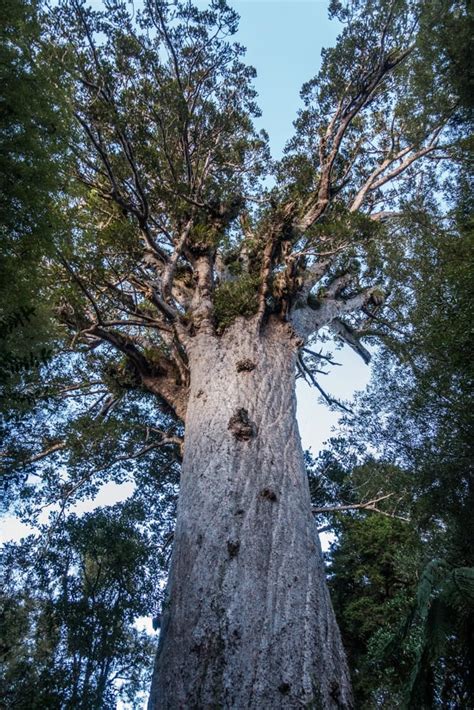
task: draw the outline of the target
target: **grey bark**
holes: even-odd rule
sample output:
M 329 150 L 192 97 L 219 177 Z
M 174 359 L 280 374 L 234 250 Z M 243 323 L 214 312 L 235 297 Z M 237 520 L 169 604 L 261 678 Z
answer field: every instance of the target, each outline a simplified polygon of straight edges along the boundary
M 239 319 L 220 338 L 204 333 L 197 334 L 190 347 L 191 386 L 186 418 L 185 443 L 177 521 L 168 590 L 148 710 L 206 708 L 325 708 L 352 708 L 349 674 L 326 584 L 320 546 L 312 511 L 300 439 L 296 422 L 294 377 L 297 343 L 288 325 L 272 320 L 259 335 L 253 322 Z

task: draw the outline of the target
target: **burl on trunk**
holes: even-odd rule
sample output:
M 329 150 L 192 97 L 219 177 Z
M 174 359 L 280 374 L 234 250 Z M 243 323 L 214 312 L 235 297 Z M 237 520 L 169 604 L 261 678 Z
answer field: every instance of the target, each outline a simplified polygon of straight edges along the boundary
M 318 536 L 311 510 L 310 497 L 295 413 L 295 361 L 297 344 L 288 325 L 272 319 L 258 335 L 252 321 L 239 318 L 221 337 L 199 332 L 190 349 L 191 386 L 186 418 L 185 445 L 176 530 L 169 585 L 149 705 L 149 710 L 188 708 L 348 708 L 352 705 L 349 675 L 326 584 Z

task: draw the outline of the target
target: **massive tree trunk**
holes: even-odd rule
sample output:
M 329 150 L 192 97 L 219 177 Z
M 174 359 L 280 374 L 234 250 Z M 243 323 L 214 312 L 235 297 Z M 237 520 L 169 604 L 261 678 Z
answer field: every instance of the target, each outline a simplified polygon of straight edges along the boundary
M 310 497 L 295 414 L 294 370 L 297 344 L 288 326 L 272 319 L 258 336 L 254 322 L 239 319 L 220 338 L 204 333 L 197 334 L 190 349 L 191 387 L 186 419 L 185 448 L 172 564 L 149 706 L 150 710 L 205 708 L 350 708 L 351 692 L 347 667 L 326 584 L 318 536 L 311 511 Z

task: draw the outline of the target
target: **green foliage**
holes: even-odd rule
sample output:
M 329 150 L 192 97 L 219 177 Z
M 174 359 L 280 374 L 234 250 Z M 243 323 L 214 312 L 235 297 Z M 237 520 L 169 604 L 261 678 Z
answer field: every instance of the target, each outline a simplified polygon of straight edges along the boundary
M 352 663 L 356 695 L 362 707 L 405 707 L 409 708 L 466 707 L 474 685 L 472 581 L 473 558 L 472 417 L 471 394 L 472 372 L 472 211 L 464 179 L 453 192 L 455 203 L 449 219 L 441 221 L 427 210 L 408 210 L 398 229 L 399 238 L 409 237 L 410 243 L 403 261 L 389 260 L 389 276 L 392 269 L 402 330 L 387 329 L 386 347 L 376 359 L 372 384 L 358 400 L 357 418 L 346 417 L 348 442 L 334 442 L 333 449 L 321 462 L 346 501 L 366 499 L 390 492 L 401 499 L 396 514 L 409 515 L 410 523 L 404 523 L 406 544 L 377 531 L 373 542 L 374 517 L 354 522 L 340 517 L 331 525 L 340 535 L 331 552 L 335 604 Z M 352 590 L 351 585 L 364 576 L 392 589 L 386 600 L 374 598 L 372 582 Z M 364 554 L 376 549 L 377 568 L 372 566 L 370 557 L 359 560 L 356 555 L 359 545 Z M 367 457 L 364 446 L 378 452 L 378 463 Z M 405 586 L 392 593 L 403 579 Z M 399 467 L 400 475 L 388 474 Z M 377 549 L 379 539 L 386 544 Z
M 450 651 L 449 646 L 454 638 L 461 638 L 467 647 L 471 641 L 472 614 L 474 609 L 474 568 L 465 567 L 452 570 L 442 561 L 432 560 L 423 571 L 417 588 L 414 602 L 405 622 L 385 641 L 386 645 L 379 648 L 378 665 L 396 664 L 401 654 L 410 657 L 409 674 L 405 670 L 406 680 L 404 688 L 403 705 L 409 708 L 431 708 L 436 702 L 436 681 L 440 682 L 443 676 L 441 669 L 445 664 Z
M 330 553 L 330 588 L 333 602 L 348 656 L 353 679 L 354 691 L 360 706 L 369 707 L 373 689 L 380 680 L 377 664 L 369 652 L 372 639 L 383 629 L 391 629 L 399 623 L 399 619 L 408 611 L 414 587 L 413 572 L 416 568 L 420 553 L 419 544 L 416 533 L 410 526 L 400 520 L 388 518 L 376 513 L 369 513 L 354 520 L 344 519 L 338 523 L 339 535 Z M 405 663 L 401 660 L 401 668 Z
M 67 183 L 67 139 L 71 121 L 67 85 L 57 67 L 51 60 L 51 47 L 43 45 L 44 20 L 41 3 L 21 0 L 8 0 L 2 4 L 2 25 L 0 31 L 0 346 L 0 408 L 14 407 L 21 410 L 29 407 L 28 401 L 19 397 L 19 385 L 38 381 L 39 372 L 51 358 L 57 333 L 52 317 L 51 295 L 47 287 L 46 259 L 51 257 L 64 224 L 60 206 L 60 197 Z
M 250 317 L 256 313 L 258 306 L 258 293 L 260 281 L 258 277 L 244 274 L 234 280 L 224 282 L 216 288 L 214 304 L 214 313 L 219 330 L 223 330 L 230 325 L 237 316 Z
M 136 503 L 127 503 L 85 514 L 81 519 L 73 515 L 50 535 L 47 546 L 31 538 L 6 548 L 3 563 L 4 593 L 1 702 L 4 707 L 53 708 L 92 708 L 113 707 L 119 698 L 130 701 L 135 708 L 140 695 L 147 687 L 154 645 L 149 636 L 133 627 L 136 618 L 152 615 L 157 570 L 154 546 L 148 536 L 136 526 L 146 520 L 144 510 Z
M 472 4 L 469 0 L 436 0 L 427 4 L 421 17 L 421 22 L 423 26 L 422 38 L 423 46 L 427 59 L 435 59 L 443 68 L 443 79 L 457 96 L 462 112 L 461 119 L 469 123 L 472 119 L 474 88 L 472 35 L 474 30 L 474 15 Z
M 350 110 L 372 78 L 383 48 L 388 62 L 395 66 L 371 94 L 365 108 L 354 117 L 347 131 L 345 143 L 335 161 L 334 168 L 338 199 L 334 202 L 343 202 L 355 195 L 357 188 L 371 173 L 378 161 L 378 151 L 391 147 L 392 152 L 411 143 L 419 144 L 427 131 L 446 120 L 446 116 L 454 112 L 456 104 L 451 78 L 454 65 L 447 60 L 446 47 L 450 27 L 460 26 L 463 39 L 469 36 L 467 18 L 472 18 L 466 3 L 444 1 L 429 3 L 418 0 L 346 0 L 334 0 L 330 5 L 330 14 L 342 22 L 343 28 L 335 47 L 323 49 L 321 70 L 314 78 L 304 84 L 301 93 L 305 106 L 298 114 L 295 137 L 288 143 L 285 157 L 277 170 L 280 183 L 285 184 L 292 194 L 307 195 L 313 190 L 319 179 L 321 153 L 318 148 L 329 121 L 339 106 Z M 397 202 L 399 197 L 389 187 L 384 194 L 384 203 Z M 352 164 L 351 179 L 347 181 L 345 171 L 347 164 Z M 469 41 L 459 53 L 468 51 Z M 372 140 L 366 140 L 370 133 Z
M 18 0 L 7 0 L 2 7 L 3 20 L 0 36 L 0 177 L 2 250 L 0 263 L 2 313 L 6 314 L 24 304 L 32 304 L 40 283 L 38 269 L 41 257 L 52 253 L 54 237 L 61 222 L 56 199 L 65 182 L 66 139 L 70 116 L 65 88 L 59 85 L 60 77 L 56 66 L 51 64 L 50 48 L 45 47 L 41 42 L 42 24 L 41 3 Z
M 321 457 L 327 475 L 324 481 L 313 471 L 309 479 L 315 504 L 355 503 L 396 491 L 380 504 L 381 513 L 358 510 L 323 517 L 340 536 L 330 552 L 331 584 L 362 707 L 399 705 L 409 684 L 425 688 L 420 708 L 435 688 L 451 704 L 473 684 L 471 671 L 450 671 L 460 657 L 473 667 L 466 640 L 474 625 L 466 605 L 471 593 L 472 486 L 469 475 L 469 352 L 473 347 L 468 283 L 472 280 L 472 225 L 465 184 L 453 197 L 442 183 L 448 176 L 428 162 L 370 196 L 368 211 L 381 203 L 400 212 L 390 226 L 348 206 L 386 153 L 411 144 L 417 148 L 425 135 L 447 121 L 449 137 L 446 149 L 462 161 L 468 149 L 470 80 L 459 69 L 468 63 L 469 7 L 461 1 L 374 0 L 332 1 L 331 10 L 344 24 L 337 46 L 324 52 L 321 73 L 302 88 L 305 105 L 296 122 L 296 134 L 276 171 L 278 183 L 264 207 L 243 211 L 270 164 L 266 133 L 258 133 L 251 122 L 258 114 L 252 69 L 243 63 L 244 48 L 233 42 L 238 16 L 223 0 L 214 0 L 206 10 L 185 2 L 148 2 L 132 16 L 124 3 L 112 0 L 99 12 L 81 1 L 57 3 L 44 22 L 40 3 L 7 0 L 0 50 L 0 195 L 2 199 L 1 322 L 8 335 L 0 345 L 0 358 L 46 343 L 54 349 L 47 363 L 18 373 L 2 368 L 2 461 L 7 499 L 24 522 L 37 522 L 41 509 L 51 512 L 41 538 L 6 548 L 4 705 L 45 708 L 112 707 L 122 692 L 136 703 L 149 669 L 150 641 L 132 626 L 137 616 L 150 615 L 167 563 L 167 547 L 174 524 L 182 426 L 142 381 L 168 357 L 167 372 L 186 383 L 188 365 L 175 325 L 192 329 L 193 258 L 209 256 L 213 314 L 219 335 L 238 316 L 249 317 L 257 312 L 262 252 L 289 199 L 301 210 L 313 198 L 321 177 L 321 140 L 339 103 L 348 111 L 364 90 L 383 46 L 392 68 L 351 122 L 332 166 L 330 205 L 306 234 L 293 233 L 289 217 L 273 246 L 268 287 L 276 286 L 286 246 L 301 254 L 293 264 L 298 278 L 323 254 L 335 255 L 318 293 L 324 301 L 331 279 L 351 273 L 355 290 L 379 281 L 363 333 L 380 332 L 402 363 L 387 354 L 375 365 L 379 382 L 362 401 L 357 443 L 385 453 L 383 462 L 335 442 L 336 455 Z M 94 498 L 105 482 L 134 484 L 129 503 L 77 518 L 68 511 L 81 500 Z M 416 620 L 399 643 L 401 674 L 382 655 L 404 616 L 412 620 L 416 604 Z M 445 558 L 448 575 L 415 591 L 427 560 Z M 168 294 L 159 282 L 175 246 L 175 277 Z M 445 200 L 457 199 L 457 214 L 443 215 L 435 203 L 442 186 Z M 212 269 L 227 252 L 227 273 L 218 279 Z M 461 610 L 466 635 L 452 622 L 452 609 Z M 120 690 L 112 679 L 126 669 L 126 683 Z M 388 322 L 376 309 L 386 302 Z M 411 517 L 410 525 L 391 516 Z M 451 672 L 454 690 L 445 681 Z
M 124 4 L 112 2 L 101 12 L 80 4 L 61 3 L 53 17 L 62 45 L 60 57 L 74 77 L 86 77 L 86 83 L 76 83 L 75 108 L 80 123 L 89 126 L 89 141 L 76 146 L 77 170 L 85 184 L 104 197 L 108 195 L 107 177 L 98 168 L 101 162 L 98 154 L 94 156 L 96 168 L 90 163 L 91 145 L 100 140 L 102 155 L 106 155 L 110 171 L 114 176 L 118 201 L 123 210 L 143 224 L 152 210 L 161 212 L 158 228 L 171 230 L 189 218 L 196 195 L 196 182 L 201 181 L 198 199 L 207 204 L 231 203 L 245 188 L 251 186 L 261 171 L 267 154 L 265 136 L 256 134 L 250 117 L 260 115 L 255 102 L 256 93 L 250 83 L 256 72 L 242 62 L 243 47 L 228 40 L 236 31 L 238 15 L 224 2 L 215 3 L 204 11 L 185 3 L 146 3 L 134 21 Z M 202 167 L 211 155 L 213 170 L 204 173 Z M 244 169 L 247 162 L 253 162 L 253 170 Z M 146 185 L 140 182 L 146 174 Z

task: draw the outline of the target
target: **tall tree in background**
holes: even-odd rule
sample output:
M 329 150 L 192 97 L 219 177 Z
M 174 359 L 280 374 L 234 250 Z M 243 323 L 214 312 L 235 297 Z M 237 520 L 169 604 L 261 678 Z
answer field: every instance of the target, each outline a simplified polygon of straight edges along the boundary
M 65 88 L 60 86 L 59 67 L 52 63 L 51 51 L 42 41 L 41 3 L 21 0 L 6 0 L 2 5 L 2 24 L 0 30 L 0 228 L 1 241 L 0 262 L 0 381 L 3 386 L 19 372 L 29 369 L 42 358 L 41 346 L 45 346 L 50 336 L 47 301 L 36 299 L 41 285 L 40 263 L 45 254 L 52 254 L 54 239 L 61 226 L 59 197 L 65 188 L 67 141 L 71 116 Z
M 21 545 L 6 545 L 2 566 L 2 688 L 0 696 L 3 707 L 44 708 L 113 708 L 119 698 L 129 701 L 131 707 L 140 707 L 140 693 L 148 689 L 154 643 L 150 636 L 134 628 L 133 619 L 148 614 L 157 579 L 156 542 L 139 530 L 145 519 L 145 509 L 134 501 L 95 511 L 78 518 L 73 515 L 49 539 L 38 555 L 33 539 L 25 539 Z
M 431 221 L 424 212 L 412 216 L 409 222 L 412 256 L 397 271 L 406 269 L 404 282 L 411 294 L 411 304 L 405 316 L 410 329 L 394 335 L 390 351 L 383 351 L 374 364 L 374 382 L 360 398 L 356 417 L 347 429 L 348 442 L 359 447 L 370 446 L 385 463 L 368 463 L 365 477 L 360 472 L 346 472 L 356 490 L 370 487 L 378 496 L 392 492 L 392 501 L 398 500 L 399 514 L 410 517 L 405 526 L 410 545 L 401 545 L 394 528 L 384 553 L 395 556 L 395 593 L 382 600 L 382 621 L 379 628 L 349 627 L 354 607 L 372 606 L 374 591 L 379 594 L 390 582 L 390 573 L 376 577 L 361 563 L 366 582 L 359 591 L 357 601 L 347 588 L 347 576 L 357 576 L 353 562 L 356 548 L 366 560 L 370 546 L 360 546 L 361 526 L 370 534 L 370 520 L 346 521 L 333 552 L 333 590 L 337 589 L 336 608 L 342 622 L 343 634 L 351 649 L 353 668 L 359 667 L 356 689 L 359 702 L 368 707 L 377 707 L 376 698 L 382 696 L 396 704 L 419 708 L 468 706 L 474 689 L 474 558 L 472 553 L 474 488 L 472 464 L 473 419 L 472 414 L 472 330 L 469 325 L 472 296 L 472 203 L 464 175 L 459 189 L 454 192 L 455 208 L 446 220 Z M 382 465 L 388 474 L 382 479 L 374 472 Z
M 316 470 L 325 477 L 312 475 L 315 502 L 331 511 L 325 525 L 338 534 L 329 555 L 332 596 L 353 675 L 356 704 L 364 708 L 389 707 L 425 708 L 468 707 L 474 692 L 474 558 L 472 553 L 474 488 L 472 465 L 473 418 L 472 413 L 472 268 L 472 172 L 471 167 L 472 117 L 472 75 L 468 71 L 474 15 L 438 16 L 430 34 L 430 51 L 444 58 L 445 73 L 460 107 L 457 122 L 460 175 L 444 189 L 444 213 L 437 207 L 415 199 L 393 223 L 398 243 L 386 275 L 399 325 L 386 336 L 374 364 L 372 384 L 358 399 L 354 417 L 345 417 L 344 439 L 333 440 L 331 450 L 322 454 Z M 332 480 L 332 487 L 320 485 L 322 480 Z M 378 505 L 366 505 L 375 499 Z
M 251 82 L 253 71 L 242 63 L 243 49 L 228 39 L 237 29 L 237 16 L 223 0 L 214 0 L 206 11 L 186 3 L 149 1 L 133 21 L 124 3 L 109 1 L 103 14 L 75 1 L 62 4 L 52 17 L 61 70 L 69 73 L 79 134 L 73 137 L 76 186 L 67 203 L 70 228 L 66 238 L 56 239 L 54 256 L 42 263 L 45 288 L 54 298 L 66 345 L 49 366 L 46 407 L 55 417 L 34 415 L 15 422 L 14 441 L 7 441 L 3 456 L 11 473 L 21 468 L 29 478 L 21 493 L 27 504 L 59 494 L 59 517 L 78 495 L 92 495 L 97 488 L 97 472 L 142 471 L 136 460 L 158 474 L 157 488 L 167 477 L 156 467 L 181 456 L 184 427 L 184 447 L 173 555 L 150 706 L 293 707 L 297 704 L 348 708 L 352 703 L 349 676 L 326 585 L 295 416 L 294 378 L 297 370 L 314 383 L 323 353 L 310 348 L 331 337 L 348 344 L 367 362 L 370 356 L 361 339 L 388 332 L 382 306 L 390 314 L 391 297 L 383 291 L 383 271 L 392 249 L 390 220 L 410 195 L 423 196 L 437 189 L 437 165 L 449 157 L 457 105 L 441 63 L 427 49 L 424 4 L 405 0 L 331 2 L 332 13 L 345 25 L 335 48 L 324 52 L 321 73 L 302 88 L 305 103 L 283 161 L 272 166 L 264 134 L 256 135 L 251 119 L 258 114 Z M 264 191 L 259 181 L 272 168 L 277 187 Z M 42 480 L 38 490 L 30 483 L 36 473 Z

